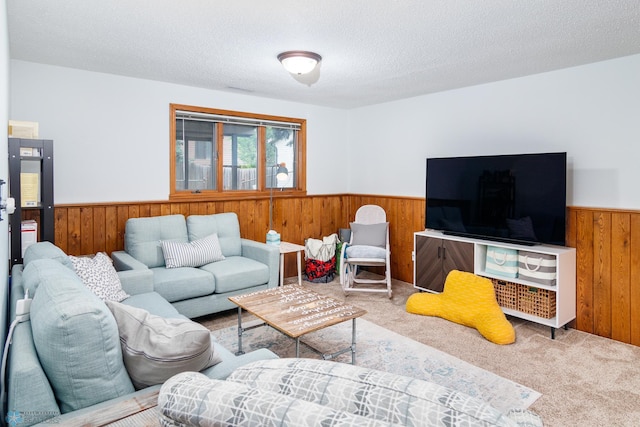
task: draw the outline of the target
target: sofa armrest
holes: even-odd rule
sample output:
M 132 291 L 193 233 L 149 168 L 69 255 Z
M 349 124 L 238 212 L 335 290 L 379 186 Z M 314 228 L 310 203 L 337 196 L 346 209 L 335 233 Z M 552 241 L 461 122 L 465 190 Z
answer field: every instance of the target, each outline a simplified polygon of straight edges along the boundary
M 241 239 L 242 249 L 242 256 L 258 261 L 268 266 L 269 270 L 269 279 L 268 286 L 269 288 L 278 286 L 279 280 L 279 260 L 280 252 L 279 247 L 243 238 Z
M 153 276 L 153 272 L 145 265 L 124 251 L 114 251 L 111 255 L 115 268 L 117 271 L 124 291 L 131 295 L 135 295 L 154 291 Z
M 144 264 L 126 252 L 124 251 L 115 251 L 110 254 L 114 264 L 117 271 L 136 270 L 144 270 L 149 268 Z
M 145 411 L 156 407 L 157 402 L 157 398 L 161 385 L 156 385 L 126 395 L 71 412 L 60 415 L 54 418 L 50 418 L 37 426 L 63 425 L 67 427 L 80 427 L 90 425 L 106 425 L 118 421 L 128 422 L 132 425 L 137 425 L 135 416 Z M 153 420 L 158 419 L 154 415 Z
M 7 410 L 19 413 L 30 413 L 29 425 L 46 420 L 60 414 L 60 410 L 57 404 L 53 390 L 40 363 L 33 339 L 30 321 L 17 323 L 14 329 L 12 343 L 10 347 L 7 368 Z

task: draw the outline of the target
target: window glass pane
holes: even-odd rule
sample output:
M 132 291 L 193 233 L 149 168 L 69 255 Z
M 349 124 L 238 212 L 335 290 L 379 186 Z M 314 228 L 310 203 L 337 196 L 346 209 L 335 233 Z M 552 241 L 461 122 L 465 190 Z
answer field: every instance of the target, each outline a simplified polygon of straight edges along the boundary
M 297 138 L 297 131 L 292 129 L 286 129 L 268 126 L 266 128 L 266 169 L 265 167 L 266 188 L 291 188 L 295 187 L 296 165 L 295 163 L 297 146 L 296 142 Z M 278 176 L 278 172 L 284 166 L 287 170 L 287 176 L 283 179 L 279 179 L 283 176 Z
M 223 128 L 224 137 L 223 142 L 223 190 L 257 190 L 257 157 L 258 149 L 257 126 L 230 124 L 220 124 Z
M 211 190 L 216 188 L 216 167 L 214 150 L 215 144 L 215 123 L 180 119 L 176 123 L 176 190 Z

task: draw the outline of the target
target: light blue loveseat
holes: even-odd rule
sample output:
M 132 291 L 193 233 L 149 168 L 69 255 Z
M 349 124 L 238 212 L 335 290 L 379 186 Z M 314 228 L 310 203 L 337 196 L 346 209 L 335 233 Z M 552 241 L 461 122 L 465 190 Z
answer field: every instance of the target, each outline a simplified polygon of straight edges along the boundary
M 14 266 L 12 270 L 11 289 L 10 322 L 15 318 L 16 301 L 24 296 L 27 288 L 32 299 L 30 320 L 16 324 L 10 348 L 7 369 L 7 417 L 12 427 L 30 426 L 39 422 L 67 425 L 72 421 L 79 425 L 93 421 L 98 413 L 102 420 L 115 408 L 133 408 L 134 413 L 145 402 L 155 402 L 160 385 L 135 391 L 123 363 L 117 324 L 106 304 L 86 288 L 73 269 L 73 264 L 62 250 L 48 242 L 41 242 L 29 247 L 25 253 L 24 264 Z M 131 270 L 118 273 L 123 288 L 130 296 L 121 303 L 142 308 L 153 314 L 169 318 L 185 318 L 167 300 L 154 291 L 149 270 Z M 240 356 L 236 356 L 218 344 L 215 349 L 222 362 L 202 371 L 209 378 L 225 379 L 236 367 L 252 361 L 278 357 L 270 351 L 262 349 Z
M 186 218 L 182 215 L 170 215 L 128 219 L 125 226 L 124 250 L 111 253 L 116 269 L 120 271 L 146 271 L 151 273 L 152 289 L 172 304 L 178 312 L 190 318 L 206 315 L 234 308 L 228 297 L 278 286 L 279 270 L 279 248 L 263 243 L 241 238 L 238 219 L 236 213 L 221 213 L 208 215 L 191 215 Z M 205 238 L 216 233 L 225 259 L 197 267 L 166 268 L 161 242 L 166 241 L 186 243 Z

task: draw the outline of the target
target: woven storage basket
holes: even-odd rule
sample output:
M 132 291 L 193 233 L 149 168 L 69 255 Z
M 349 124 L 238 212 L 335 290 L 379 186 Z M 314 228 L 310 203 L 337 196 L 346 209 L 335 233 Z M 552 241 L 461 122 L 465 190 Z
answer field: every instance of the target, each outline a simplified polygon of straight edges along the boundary
M 491 279 L 494 287 L 497 303 L 502 307 L 510 309 L 518 310 L 518 284 L 507 281 L 496 279 Z
M 556 313 L 556 293 L 548 290 L 522 285 L 518 285 L 518 310 L 522 312 L 543 318 L 549 319 L 554 317 Z

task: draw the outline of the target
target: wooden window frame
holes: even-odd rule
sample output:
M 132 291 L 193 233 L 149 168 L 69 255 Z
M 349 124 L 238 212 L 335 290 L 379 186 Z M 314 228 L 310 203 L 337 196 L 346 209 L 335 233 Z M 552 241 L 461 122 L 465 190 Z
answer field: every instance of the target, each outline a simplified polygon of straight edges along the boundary
M 216 190 L 176 190 L 176 111 L 184 111 L 252 119 L 258 121 L 291 122 L 299 125 L 296 155 L 295 186 L 291 188 L 283 188 L 273 193 L 273 197 L 299 196 L 306 195 L 306 119 L 267 115 L 178 104 L 170 104 L 170 187 L 169 200 L 192 201 L 211 200 L 258 199 L 271 196 L 271 189 L 266 187 L 266 171 L 264 170 L 266 161 L 266 127 L 258 125 L 257 170 L 257 190 L 223 190 L 222 180 L 224 155 L 218 155 L 217 161 Z M 222 126 L 218 126 L 218 153 L 222 153 Z

